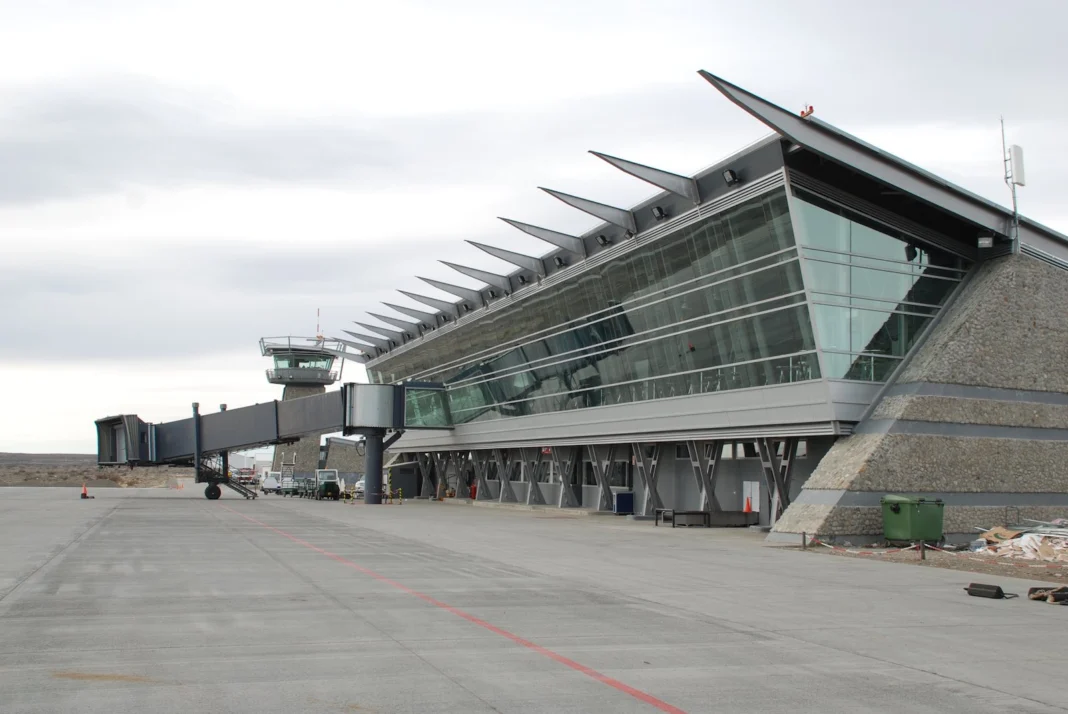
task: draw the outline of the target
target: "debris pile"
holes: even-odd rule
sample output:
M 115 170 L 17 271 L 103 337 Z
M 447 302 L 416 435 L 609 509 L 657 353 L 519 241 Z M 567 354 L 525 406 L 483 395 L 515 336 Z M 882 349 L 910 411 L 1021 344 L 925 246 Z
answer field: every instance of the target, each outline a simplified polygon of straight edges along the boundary
M 1057 604 L 1068 605 L 1068 586 L 1062 586 L 1058 587 L 1050 586 L 1042 586 L 1029 588 L 1028 599 L 1035 601 L 1043 601 L 1053 604 Z
M 1029 521 L 1035 524 L 1031 526 L 997 527 L 985 530 L 980 536 L 981 544 L 974 550 L 978 553 L 995 556 L 1047 562 L 1059 562 L 1068 563 L 1068 519 L 1058 519 L 1051 522 Z

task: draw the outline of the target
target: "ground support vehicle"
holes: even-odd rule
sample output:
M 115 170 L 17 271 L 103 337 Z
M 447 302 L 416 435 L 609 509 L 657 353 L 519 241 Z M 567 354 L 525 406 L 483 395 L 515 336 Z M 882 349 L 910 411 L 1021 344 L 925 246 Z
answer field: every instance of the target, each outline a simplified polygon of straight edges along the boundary
M 329 469 L 321 469 L 316 471 L 312 487 L 312 492 L 311 496 L 317 500 L 339 500 L 341 495 L 341 484 L 337 470 Z

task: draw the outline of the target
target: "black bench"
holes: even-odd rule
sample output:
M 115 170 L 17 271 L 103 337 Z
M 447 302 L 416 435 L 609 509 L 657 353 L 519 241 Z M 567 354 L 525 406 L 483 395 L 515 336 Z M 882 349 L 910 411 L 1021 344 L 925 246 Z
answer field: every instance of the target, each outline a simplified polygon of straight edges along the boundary
M 658 526 L 661 521 L 666 522 L 669 513 L 672 524 L 672 528 L 676 527 L 677 516 L 700 516 L 705 528 L 711 527 L 711 514 L 709 511 L 695 510 L 680 510 L 668 508 L 655 509 L 654 516 L 654 526 Z

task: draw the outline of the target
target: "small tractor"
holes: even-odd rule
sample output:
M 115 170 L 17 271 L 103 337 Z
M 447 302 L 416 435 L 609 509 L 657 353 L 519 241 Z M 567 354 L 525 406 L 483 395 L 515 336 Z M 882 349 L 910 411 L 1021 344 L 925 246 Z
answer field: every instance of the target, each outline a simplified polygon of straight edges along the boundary
M 339 500 L 341 496 L 341 492 L 342 486 L 338 475 L 338 471 L 334 469 L 321 469 L 316 471 L 315 478 L 310 480 L 312 487 L 312 491 L 311 496 L 317 500 Z

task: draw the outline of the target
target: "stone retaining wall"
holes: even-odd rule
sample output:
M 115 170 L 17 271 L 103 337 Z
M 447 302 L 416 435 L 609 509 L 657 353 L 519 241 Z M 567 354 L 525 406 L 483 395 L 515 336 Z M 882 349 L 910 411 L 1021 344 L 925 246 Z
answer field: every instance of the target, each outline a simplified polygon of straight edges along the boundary
M 935 492 L 981 493 L 986 492 L 1049 493 L 1068 493 L 1068 442 L 904 434 L 856 434 L 837 443 L 832 452 L 838 449 L 858 458 L 838 459 L 828 464 L 821 463 L 806 483 L 804 488 L 860 491 Z
M 895 395 L 885 398 L 872 414 L 872 419 L 885 419 L 989 425 L 1068 429 L 1068 406 L 1033 402 L 1010 402 L 987 399 L 978 399 L 932 396 Z
M 872 540 L 878 540 L 883 532 L 882 507 L 863 507 L 805 504 L 793 504 L 775 526 L 776 533 L 804 533 L 829 539 L 862 536 L 870 536 Z M 987 528 L 1008 523 L 1015 523 L 1024 519 L 1047 521 L 1068 516 L 1068 507 L 1046 506 L 958 506 L 946 505 L 943 512 L 943 527 L 945 533 L 953 535 L 976 533 L 978 527 Z
M 1068 392 L 1068 360 L 1059 357 L 1068 354 L 1068 272 L 1022 254 L 996 259 L 983 265 L 974 279 L 964 290 L 931 337 L 899 377 L 898 383 L 931 382 L 1029 390 Z
M 996 505 L 1000 493 L 1032 493 L 1038 505 L 1046 493 L 1068 494 L 1068 441 L 1055 431 L 1043 434 L 999 432 L 968 428 L 983 425 L 1037 429 L 1068 429 L 1068 406 L 1006 399 L 923 395 L 891 395 L 874 408 L 868 429 L 837 441 L 804 485 L 804 491 L 902 493 L 983 494 L 989 494 L 990 506 L 945 506 L 945 533 L 972 534 L 974 527 L 998 525 L 1018 517 L 1042 520 L 1068 516 L 1068 507 L 1035 505 L 1008 507 Z M 923 383 L 1067 393 L 1068 384 L 1068 272 L 1023 255 L 1003 257 L 982 265 L 931 335 L 897 379 L 897 383 Z M 776 534 L 804 532 L 821 536 L 878 536 L 882 531 L 881 508 L 802 503 L 793 503 L 774 526 Z M 908 432 L 883 433 L 887 422 L 908 421 Z M 938 424 L 955 424 L 953 437 L 938 433 Z M 922 433 L 929 423 L 931 433 Z

